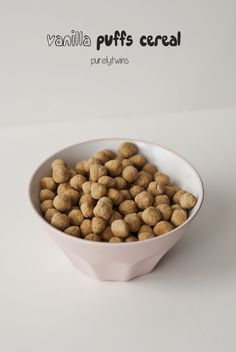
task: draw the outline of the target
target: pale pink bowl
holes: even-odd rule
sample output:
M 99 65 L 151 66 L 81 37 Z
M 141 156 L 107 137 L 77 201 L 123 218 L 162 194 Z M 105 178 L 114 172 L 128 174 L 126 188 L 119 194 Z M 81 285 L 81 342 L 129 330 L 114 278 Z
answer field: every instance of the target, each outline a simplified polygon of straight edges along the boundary
M 174 152 L 155 144 L 136 140 L 130 140 L 138 145 L 140 152 L 146 156 L 150 162 L 155 163 L 159 169 L 170 176 L 174 182 L 184 189 L 194 194 L 198 199 L 197 203 L 186 222 L 182 225 L 167 234 L 149 240 L 138 242 L 112 244 L 108 243 L 88 241 L 70 236 L 56 229 L 46 222 L 42 216 L 40 211 L 39 192 L 40 179 L 44 176 L 50 174 L 50 165 L 52 161 L 57 158 L 65 159 L 70 166 L 74 165 L 78 160 L 83 160 L 90 157 L 95 151 L 109 148 L 117 151 L 118 145 L 125 139 L 101 139 L 80 143 L 69 147 L 54 154 L 41 164 L 32 176 L 29 187 L 29 195 L 32 206 L 37 217 L 52 238 L 79 271 L 101 280 L 110 280 L 125 281 L 152 271 L 159 261 L 164 255 L 181 237 L 201 207 L 203 199 L 203 186 L 200 177 L 194 168 L 185 160 Z

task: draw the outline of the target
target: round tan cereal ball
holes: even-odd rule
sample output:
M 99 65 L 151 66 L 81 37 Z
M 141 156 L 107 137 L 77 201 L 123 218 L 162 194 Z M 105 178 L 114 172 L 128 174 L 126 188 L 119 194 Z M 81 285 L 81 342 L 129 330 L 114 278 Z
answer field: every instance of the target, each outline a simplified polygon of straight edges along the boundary
M 57 159 L 53 161 L 51 165 L 52 170 L 53 169 L 57 167 L 67 167 L 67 166 L 64 160 L 62 159 Z
M 125 158 L 120 155 L 117 155 L 115 158 L 115 160 L 119 160 L 122 164 L 122 162 Z
M 121 144 L 118 149 L 119 154 L 124 158 L 129 158 L 131 157 L 138 152 L 138 147 L 133 143 L 127 142 L 125 142 Z
M 93 157 L 85 161 L 85 164 L 84 164 L 86 172 L 89 173 L 91 168 L 91 166 L 97 165 L 101 165 L 102 164 L 100 160 Z
M 112 207 L 113 205 L 113 204 L 110 198 L 106 196 L 103 197 L 99 200 L 97 204 L 106 205 L 108 205 Z
M 140 210 L 141 209 L 145 209 L 153 205 L 154 198 L 153 197 L 149 192 L 145 191 L 144 191 L 140 193 L 135 197 L 135 202 L 136 202 Z
M 107 194 L 107 195 L 111 200 L 113 203 L 113 204 L 117 206 L 118 205 L 124 200 L 124 195 L 121 193 L 122 192 L 118 190 L 113 188 L 109 188 Z
M 135 183 L 135 185 L 142 187 L 146 189 L 151 181 L 153 180 L 153 176 L 144 171 L 140 171 L 137 179 L 134 183 Z
M 53 208 L 54 208 L 53 201 L 54 200 L 46 200 L 42 202 L 40 206 L 41 210 L 44 214 L 46 213 L 48 209 Z
M 98 183 L 94 182 L 91 186 L 91 194 L 92 198 L 96 199 L 97 200 L 101 198 L 106 195 L 107 191 L 107 187 L 105 185 Z
M 154 196 L 160 195 L 164 193 L 164 189 L 165 190 L 163 185 L 154 181 L 152 181 L 148 186 L 147 190 Z
M 165 173 L 157 172 L 154 174 L 154 178 L 155 182 L 160 183 L 158 184 L 166 185 L 170 184 L 170 178 L 169 176 L 164 174 Z
M 56 209 L 62 212 L 64 212 L 70 209 L 72 204 L 71 203 L 71 198 L 68 196 L 64 194 L 60 194 L 56 196 L 53 201 L 53 204 Z
M 52 217 L 51 221 L 51 225 L 60 230 L 64 231 L 70 224 L 69 225 L 69 220 L 68 216 L 59 212 L 56 212 Z
M 157 172 L 157 168 L 156 165 L 155 165 L 152 163 L 147 163 L 143 166 L 142 170 L 152 175 L 153 175 Z
M 40 198 L 41 202 L 45 200 L 53 200 L 55 197 L 55 193 L 52 191 L 48 189 L 42 189 L 40 192 Z
M 119 243 L 123 242 L 122 239 L 116 236 L 112 237 L 109 241 L 111 243 Z
M 166 204 L 170 205 L 170 200 L 168 196 L 166 195 L 159 195 L 155 197 L 154 202 L 154 206 L 158 206 L 160 204 Z
M 183 210 L 177 209 L 173 211 L 171 218 L 171 222 L 176 226 L 178 226 L 185 222 L 187 218 L 187 215 L 185 210 Z
M 70 226 L 64 230 L 64 232 L 70 235 L 75 237 L 79 237 L 80 235 L 80 228 L 77 226 Z
M 82 189 L 82 185 L 88 180 L 84 177 L 86 176 L 80 175 L 76 175 L 74 176 L 70 179 L 70 183 L 71 187 L 78 191 L 81 191 Z
M 173 225 L 168 221 L 161 220 L 163 221 L 158 222 L 155 226 L 153 230 L 155 235 L 158 236 L 166 233 L 174 229 Z
M 54 208 L 51 208 L 47 210 L 45 214 L 45 220 L 50 223 L 52 218 L 54 214 L 58 213 L 58 210 Z
M 68 169 L 66 167 L 62 166 L 58 166 L 53 168 L 52 176 L 54 181 L 57 183 L 63 183 L 67 182 L 70 178 L 70 173 Z
M 111 230 L 115 236 L 122 238 L 126 238 L 128 236 L 129 232 L 129 226 L 123 219 L 119 219 L 112 222 L 111 226 Z
M 129 158 L 129 159 L 138 170 L 141 170 L 144 165 L 145 165 L 146 161 L 145 157 L 143 155 L 139 154 L 136 154 Z
M 61 194 L 68 196 L 69 198 L 70 196 L 71 202 L 72 205 L 77 205 L 79 201 L 80 195 L 80 193 L 74 189 L 67 189 L 66 191 Z
M 57 194 L 61 194 L 68 190 L 68 189 L 72 189 L 71 188 L 70 184 L 66 182 L 67 183 L 62 183 L 58 185 L 57 192 Z
M 138 234 L 138 238 L 140 242 L 141 241 L 153 238 L 155 237 L 153 233 L 149 232 L 142 232 Z
M 126 188 L 127 187 L 127 183 L 125 179 L 122 177 L 119 176 L 114 178 L 115 183 L 115 187 L 119 190 L 122 190 Z
M 101 236 L 104 241 L 107 242 L 113 237 L 114 237 L 114 235 L 112 231 L 111 232 L 111 228 L 109 225 L 104 231 Z
M 124 216 L 131 213 L 136 213 L 138 210 L 137 204 L 132 200 L 126 200 L 122 202 L 119 206 L 119 212 Z
M 106 200 L 103 199 L 108 197 L 102 197 L 103 198 L 99 199 L 94 209 L 93 210 L 94 215 L 103 219 L 107 221 L 108 221 L 112 214 L 112 206 L 110 202 L 111 202 L 109 198 L 109 202 Z
M 105 164 L 108 160 L 112 159 L 110 157 L 105 151 L 101 150 L 102 151 L 97 151 L 94 155 L 93 157 L 101 161 L 102 164 Z
M 85 165 L 86 161 L 84 160 L 82 161 L 80 161 L 76 163 L 75 168 L 76 172 L 81 175 L 85 176 L 87 172 L 86 173 Z
M 109 161 L 105 163 L 105 167 L 107 168 L 108 172 L 111 177 L 119 176 L 121 173 L 123 169 L 122 164 L 119 160 L 113 159 L 115 160 L 109 160 Z
M 92 232 L 96 234 L 100 234 L 104 231 L 106 227 L 106 223 L 104 219 L 97 217 L 93 217 L 92 220 Z
M 43 177 L 40 182 L 41 188 L 42 189 L 48 189 L 52 191 L 55 191 L 57 187 L 57 186 L 55 182 L 52 177 Z
M 171 216 L 173 211 L 171 207 L 167 204 L 161 204 L 157 206 L 157 208 L 160 212 L 163 220 L 169 220 Z
M 80 226 L 82 222 L 84 219 L 84 217 L 81 210 L 79 209 L 74 209 L 69 212 L 68 217 L 70 221 L 71 224 L 76 226 Z
M 178 186 L 168 185 L 166 186 L 165 187 L 165 192 L 164 192 L 171 200 L 173 197 L 180 189 Z
M 144 188 L 136 185 L 135 185 L 131 187 L 129 191 L 133 199 L 135 199 L 136 196 L 140 193 L 145 190 Z
M 153 230 L 151 226 L 147 225 L 143 224 L 145 225 L 141 225 L 140 230 L 139 228 L 138 234 L 145 232 L 151 232 L 149 233 L 153 234 Z
M 80 227 L 81 235 L 84 237 L 91 233 L 92 231 L 92 223 L 91 219 L 84 219 L 81 224 Z
M 145 209 L 142 214 L 142 218 L 145 224 L 149 225 L 150 226 L 155 226 L 157 222 L 161 220 L 161 214 L 159 210 L 157 208 L 153 207 L 149 207 Z
M 93 182 L 91 181 L 88 181 L 84 182 L 82 186 L 82 190 L 85 194 L 89 194 L 91 191 L 91 186 Z
M 103 184 L 104 185 L 108 188 L 114 188 L 115 186 L 115 181 L 112 177 L 108 176 L 103 176 L 99 178 L 98 181 L 99 184 Z
M 116 154 L 113 150 L 109 149 L 104 149 L 103 152 L 108 156 L 110 160 L 115 159 L 116 155 Z
M 119 191 L 123 194 L 123 199 L 126 200 L 132 200 L 132 197 L 129 191 L 127 190 L 123 190 Z
M 129 231 L 131 232 L 135 232 L 139 231 L 140 227 L 141 223 L 140 225 L 140 220 L 139 216 L 135 213 L 130 213 L 132 214 L 128 214 L 124 217 L 124 221 L 129 225 Z
M 122 219 L 122 216 L 118 211 L 114 210 L 113 209 L 111 217 L 109 219 L 108 223 L 110 226 L 112 222 L 119 219 Z
M 139 172 L 138 171 L 134 166 L 130 165 L 131 166 L 127 166 L 123 169 L 122 173 L 122 177 L 128 182 L 131 183 L 135 181 L 139 176 Z
M 181 196 L 179 201 L 180 205 L 183 209 L 190 209 L 194 207 L 197 201 L 196 197 L 190 193 L 186 193 Z
M 124 241 L 125 242 L 131 242 L 138 241 L 137 237 L 130 235 L 132 236 L 128 236 Z
M 98 164 L 93 164 L 95 165 L 91 165 L 90 170 L 90 177 L 91 181 L 96 182 L 97 182 L 100 177 L 103 176 L 107 175 L 107 170 L 105 166 Z
M 105 150 L 101 150 L 95 153 L 94 156 L 95 158 L 100 160 L 103 164 L 109 160 L 114 159 L 116 157 L 116 153 L 109 149 L 103 149 Z
M 122 162 L 123 169 L 124 168 L 128 166 L 132 166 L 131 165 L 133 166 L 132 160 L 131 162 L 129 159 L 124 159 L 120 162 Z
M 172 200 L 174 204 L 179 204 L 180 200 L 180 197 L 187 192 L 183 190 L 180 190 L 176 192 L 173 197 Z
M 89 234 L 84 238 L 85 240 L 94 241 L 98 242 L 102 240 L 101 239 L 99 235 L 97 234 L 91 233 Z
M 84 202 L 80 207 L 82 213 L 85 218 L 92 218 L 94 216 L 93 209 L 94 209 L 92 205 L 90 203 L 86 202 Z
M 86 203 L 84 202 L 91 204 L 89 205 L 94 206 L 96 202 L 92 197 L 91 194 L 82 194 L 81 198 L 80 196 L 79 204 L 80 206 L 84 203 Z

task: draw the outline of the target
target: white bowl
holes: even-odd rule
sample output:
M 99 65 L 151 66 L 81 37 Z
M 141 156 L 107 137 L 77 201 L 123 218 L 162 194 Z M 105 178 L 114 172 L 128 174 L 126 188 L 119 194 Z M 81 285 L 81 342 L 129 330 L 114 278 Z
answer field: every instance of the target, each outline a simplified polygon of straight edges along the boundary
M 188 229 L 190 223 L 198 212 L 202 204 L 204 192 L 202 182 L 200 177 L 196 170 L 184 159 L 177 154 L 168 149 L 152 143 L 135 140 L 129 140 L 138 146 L 141 153 L 150 161 L 157 165 L 159 170 L 170 176 L 173 182 L 197 197 L 197 203 L 191 211 L 189 216 L 186 222 L 168 233 L 149 240 L 126 243 L 118 243 L 94 242 L 70 236 L 58 230 L 45 221 L 41 213 L 40 208 L 39 194 L 40 188 L 40 179 L 45 176 L 50 174 L 50 165 L 53 160 L 57 158 L 65 159 L 68 165 L 72 167 L 77 161 L 87 159 L 95 152 L 102 149 L 110 149 L 117 150 L 118 146 L 125 139 L 115 139 L 113 138 L 88 141 L 71 146 L 60 151 L 51 156 L 38 167 L 31 179 L 29 187 L 29 195 L 31 204 L 38 219 L 52 238 L 79 271 L 101 280 L 112 280 L 125 281 L 150 272 L 157 264 L 162 257 L 182 236 L 184 232 Z

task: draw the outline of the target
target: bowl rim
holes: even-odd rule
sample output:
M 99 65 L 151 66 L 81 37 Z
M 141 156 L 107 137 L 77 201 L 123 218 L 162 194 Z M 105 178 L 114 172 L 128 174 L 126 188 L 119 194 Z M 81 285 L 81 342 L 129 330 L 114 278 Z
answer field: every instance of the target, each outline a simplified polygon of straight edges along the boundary
M 115 246 L 121 247 L 129 245 L 129 247 L 134 246 L 140 245 L 147 242 L 155 241 L 161 238 L 169 236 L 173 236 L 179 230 L 184 228 L 195 218 L 199 211 L 203 203 L 204 197 L 204 187 L 202 179 L 195 167 L 186 159 L 176 152 L 169 148 L 156 143 L 143 140 L 139 139 L 131 138 L 109 137 L 111 138 L 101 138 L 88 140 L 73 144 L 63 148 L 50 155 L 49 157 L 43 160 L 32 174 L 28 183 L 28 198 L 35 214 L 49 230 L 54 232 L 60 236 L 73 241 L 81 242 L 87 245 L 92 245 L 107 246 L 111 248 Z M 91 241 L 87 241 L 82 238 L 72 236 L 54 227 L 44 219 L 44 217 L 39 214 L 33 202 L 31 195 L 31 191 L 33 180 L 36 174 L 45 163 L 55 155 L 63 152 L 70 148 L 72 148 L 83 144 L 87 144 L 97 142 L 102 142 L 111 141 L 114 140 L 118 140 L 126 142 L 141 143 L 147 144 L 156 147 L 163 149 L 173 154 L 179 158 L 192 169 L 193 172 L 197 179 L 200 186 L 200 193 L 195 207 L 197 207 L 195 213 L 190 215 L 185 222 L 172 230 L 166 233 L 144 241 L 125 242 L 117 243 L 112 243 L 107 242 Z

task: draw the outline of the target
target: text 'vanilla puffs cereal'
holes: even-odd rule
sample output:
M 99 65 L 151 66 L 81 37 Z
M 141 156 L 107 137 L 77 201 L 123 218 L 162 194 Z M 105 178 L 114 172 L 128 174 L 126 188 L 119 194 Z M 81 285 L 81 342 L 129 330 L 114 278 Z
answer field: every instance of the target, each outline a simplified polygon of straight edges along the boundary
M 131 242 L 147 240 L 165 234 L 187 221 L 189 211 L 195 206 L 197 200 L 194 195 L 172 183 L 169 176 L 158 170 L 158 165 L 149 162 L 144 155 L 140 154 L 138 148 L 134 143 L 124 142 L 119 147 L 117 152 L 107 149 L 98 151 L 87 160 L 78 160 L 73 169 L 67 167 L 66 160 L 58 159 L 54 160 L 51 165 L 51 174 L 43 177 L 40 182 L 40 192 L 39 197 L 41 204 L 41 210 L 45 220 L 53 226 L 69 235 L 91 241 L 97 241 L 113 243 Z

